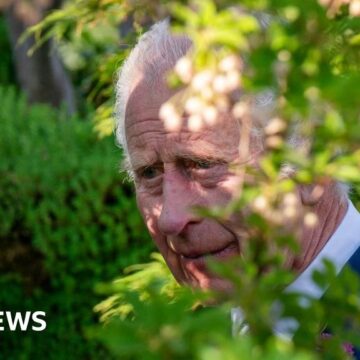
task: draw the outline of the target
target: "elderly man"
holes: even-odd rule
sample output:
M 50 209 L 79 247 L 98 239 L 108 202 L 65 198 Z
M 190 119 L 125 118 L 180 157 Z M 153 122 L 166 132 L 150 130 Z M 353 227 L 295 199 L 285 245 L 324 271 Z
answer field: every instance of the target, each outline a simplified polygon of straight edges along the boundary
M 164 74 L 175 65 L 178 59 L 185 55 L 191 46 L 190 40 L 183 36 L 170 35 L 166 21 L 155 25 L 143 36 L 130 54 L 121 71 L 117 87 L 117 138 L 123 148 L 130 170 L 134 177 L 137 203 L 150 234 L 166 261 L 172 273 L 179 282 L 202 288 L 225 290 L 229 288 L 228 282 L 211 273 L 206 266 L 206 258 L 226 260 L 241 253 L 243 215 L 235 213 L 226 223 L 201 217 L 191 210 L 194 206 L 209 207 L 229 204 L 237 192 L 240 180 L 233 167 L 242 163 L 239 154 L 240 133 L 237 121 L 229 114 L 220 114 L 215 124 L 207 125 L 197 131 L 189 131 L 185 112 L 182 125 L 177 131 L 168 131 L 159 117 L 160 106 L 176 95 L 176 91 L 167 87 Z M 337 184 L 330 182 L 325 186 L 322 196 L 315 201 L 311 197 L 312 187 L 304 186 L 298 189 L 299 201 L 305 206 L 311 206 L 319 221 L 315 228 L 304 227 L 298 237 L 302 253 L 298 256 L 290 255 L 286 263 L 300 274 L 291 287 L 317 297 L 323 294 L 312 284 L 310 276 L 313 270 L 319 268 L 324 258 L 332 259 L 338 273 L 350 259 L 353 264 L 357 258 L 355 254 L 360 245 L 360 215 Z M 248 164 L 256 164 L 261 144 L 253 140 Z

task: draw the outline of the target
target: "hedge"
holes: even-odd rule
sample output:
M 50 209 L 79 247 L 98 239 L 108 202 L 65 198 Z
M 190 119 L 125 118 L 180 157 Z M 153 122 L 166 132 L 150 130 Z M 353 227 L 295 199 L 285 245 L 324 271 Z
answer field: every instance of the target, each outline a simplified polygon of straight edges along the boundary
M 49 359 L 90 359 L 108 358 L 99 345 L 86 339 L 84 333 L 86 328 L 97 322 L 92 309 L 101 299 L 94 292 L 95 285 L 101 281 L 107 281 L 121 274 L 123 268 L 130 264 L 144 261 L 153 247 L 136 208 L 132 187 L 118 170 L 121 153 L 116 147 L 112 138 L 99 140 L 92 130 L 91 120 L 77 118 L 67 119 L 63 112 L 39 105 L 29 107 L 23 96 L 17 94 L 14 89 L 1 87 L 0 92 L 0 250 L 0 310 L 19 311 L 46 311 L 47 329 L 43 332 L 5 332 L 1 334 L 0 353 L 5 359 L 33 359 L 45 357 Z

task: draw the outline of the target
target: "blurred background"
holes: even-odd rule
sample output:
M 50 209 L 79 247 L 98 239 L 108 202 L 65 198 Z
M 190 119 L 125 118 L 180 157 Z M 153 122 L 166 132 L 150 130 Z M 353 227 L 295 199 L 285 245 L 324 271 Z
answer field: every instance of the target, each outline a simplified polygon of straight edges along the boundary
M 39 44 L 31 34 L 20 42 L 20 37 L 26 29 L 42 20 L 53 10 L 62 7 L 62 0 L 11 1 L 0 0 L 0 227 L 0 311 L 46 311 L 47 329 L 43 332 L 4 331 L 0 335 L 0 359 L 90 359 L 109 358 L 102 347 L 94 341 L 85 340 L 86 329 L 99 322 L 92 308 L 103 298 L 94 291 L 97 283 L 109 281 L 120 274 L 125 266 L 146 260 L 152 246 L 136 208 L 131 185 L 120 171 L 121 151 L 116 147 L 112 132 L 112 86 L 116 71 L 128 48 L 120 44 L 121 31 L 126 33 L 126 21 L 120 27 L 104 20 L 96 22 L 79 12 L 77 19 L 58 22 L 63 38 L 56 43 L 44 37 Z M 85 20 L 88 24 L 82 26 L 79 19 Z M 98 16 L 95 7 L 92 15 Z

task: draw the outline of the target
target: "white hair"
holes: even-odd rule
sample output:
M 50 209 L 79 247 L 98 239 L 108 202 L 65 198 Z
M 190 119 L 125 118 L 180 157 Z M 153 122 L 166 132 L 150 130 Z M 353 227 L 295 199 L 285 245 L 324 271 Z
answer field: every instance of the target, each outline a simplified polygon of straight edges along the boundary
M 149 31 L 142 35 L 119 71 L 118 80 L 116 86 L 116 97 L 115 114 L 116 124 L 115 131 L 117 142 L 123 150 L 124 154 L 125 165 L 130 171 L 130 166 L 128 150 L 125 131 L 125 119 L 127 103 L 132 92 L 141 79 L 152 83 L 162 77 L 165 71 L 171 69 L 179 59 L 187 54 L 192 45 L 190 38 L 185 35 L 175 35 L 170 32 L 168 20 L 162 20 L 151 27 Z M 270 119 L 275 107 L 275 94 L 273 90 L 268 90 L 256 95 L 253 102 L 251 113 L 256 119 L 259 126 L 263 128 Z M 306 146 L 307 141 L 299 137 L 294 130 L 294 133 L 289 140 L 289 143 L 292 147 L 300 149 Z M 342 197 L 347 199 L 349 188 L 348 184 L 338 183 L 337 189 Z M 282 176 L 291 176 L 296 170 L 292 165 L 284 164 L 282 171 Z M 261 26 L 266 28 L 270 19 L 257 16 Z M 261 128 L 254 128 L 254 135 L 260 137 L 264 136 Z M 266 20 L 266 25 L 261 23 Z
M 169 69 L 175 65 L 178 59 L 185 55 L 191 46 L 191 40 L 185 35 L 172 35 L 169 29 L 168 20 L 162 20 L 152 26 L 150 30 L 141 36 L 137 44 L 132 51 L 120 70 L 116 87 L 116 103 L 115 107 L 116 131 L 117 142 L 123 149 L 125 158 L 128 158 L 128 151 L 125 133 L 125 119 L 127 102 L 140 76 L 146 75 L 148 81 L 154 80 L 160 78 L 163 74 L 165 70 Z

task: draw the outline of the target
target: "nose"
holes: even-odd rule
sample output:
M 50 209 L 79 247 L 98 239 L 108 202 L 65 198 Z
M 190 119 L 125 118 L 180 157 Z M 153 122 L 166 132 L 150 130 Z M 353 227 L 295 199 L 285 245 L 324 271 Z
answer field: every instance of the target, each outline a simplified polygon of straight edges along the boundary
M 194 213 L 191 208 L 196 205 L 200 205 L 198 201 L 197 202 L 198 197 L 193 188 L 193 184 L 181 174 L 174 171 L 167 174 L 166 171 L 163 176 L 162 207 L 158 222 L 159 229 L 165 236 L 174 235 L 180 235 L 186 228 L 188 224 L 200 221 L 200 217 L 195 214 Z

